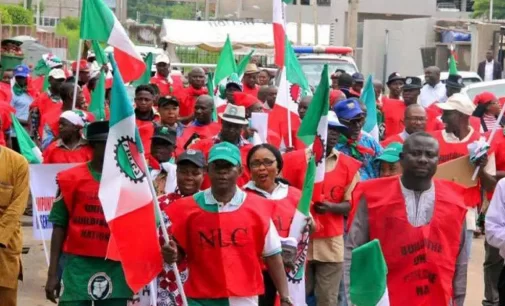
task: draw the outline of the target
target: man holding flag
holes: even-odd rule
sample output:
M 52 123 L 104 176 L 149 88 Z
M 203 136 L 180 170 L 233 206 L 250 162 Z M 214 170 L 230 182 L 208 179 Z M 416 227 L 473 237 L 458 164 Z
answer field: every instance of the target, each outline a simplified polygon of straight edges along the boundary
M 93 156 L 91 161 L 61 172 L 57 176 L 59 191 L 50 213 L 49 220 L 53 225 L 53 231 L 51 239 L 51 250 L 50 263 L 45 291 L 47 299 L 55 303 L 59 298 L 59 304 L 64 306 L 91 305 L 95 300 L 95 305 L 120 306 L 125 306 L 128 300 L 133 294 L 126 283 L 123 270 L 119 262 L 106 259 L 111 234 L 103 213 L 100 200 L 98 196 L 101 176 L 104 164 L 105 147 L 109 129 L 109 121 L 98 121 L 90 124 L 87 128 L 87 133 L 86 137 L 93 149 Z M 64 293 L 59 297 L 61 287 L 58 275 L 59 260 L 64 253 L 62 281 L 64 285 Z
M 338 290 L 343 271 L 343 244 L 344 222 L 343 217 L 350 209 L 349 201 L 351 193 L 359 179 L 360 162 L 338 152 L 335 148 L 338 142 L 341 131 L 347 128 L 339 122 L 336 114 L 329 110 L 329 81 L 327 77 L 327 66 L 322 73 L 321 81 L 309 106 L 307 113 L 298 133 L 299 138 L 313 148 L 299 150 L 284 154 L 285 165 L 283 175 L 294 187 L 301 188 L 303 183 L 300 179 L 304 178 L 307 171 L 307 162 L 311 151 L 314 156 L 317 169 L 312 199 L 315 203 L 311 211 L 318 226 L 309 243 L 306 288 L 307 295 L 314 291 L 318 305 L 338 305 Z
M 227 142 L 222 142 L 213 146 L 209 154 L 208 171 L 212 187 L 197 193 L 191 197 L 181 199 L 171 204 L 164 210 L 172 224 L 172 232 L 178 246 L 169 245 L 163 247 L 165 262 L 172 263 L 183 256 L 187 259 L 190 276 L 184 286 L 190 305 L 258 305 L 258 296 L 264 292 L 264 288 L 260 258 L 263 257 L 273 282 L 279 293 L 282 306 L 293 305 L 289 295 L 281 253 L 281 242 L 274 224 L 271 219 L 272 207 L 268 200 L 252 194 L 247 194 L 237 187 L 237 181 L 242 171 L 242 163 L 241 154 L 237 146 Z

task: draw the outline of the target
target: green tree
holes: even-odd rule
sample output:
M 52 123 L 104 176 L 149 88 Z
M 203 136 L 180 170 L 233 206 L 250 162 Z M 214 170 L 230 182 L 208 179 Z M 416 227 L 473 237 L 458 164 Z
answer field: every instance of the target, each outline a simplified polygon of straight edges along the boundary
M 20 25 L 33 25 L 33 14 L 31 11 L 17 5 L 1 5 L 0 7 L 4 8 L 8 13 L 11 17 L 11 24 Z
M 68 48 L 68 52 L 67 57 L 70 59 L 77 59 L 78 47 L 80 36 L 80 19 L 73 17 L 65 17 L 67 18 L 62 18 L 56 28 L 56 34 L 67 38 Z
M 490 0 L 475 0 L 473 7 L 474 11 L 472 17 L 477 18 L 483 17 L 487 20 L 489 18 Z M 493 19 L 505 19 L 505 0 L 493 0 Z
M 185 4 L 178 4 L 167 7 L 170 14 L 169 16 L 171 19 L 175 19 L 190 20 L 195 18 L 195 5 L 187 3 L 183 3 Z
M 0 7 L 0 13 L 1 19 L 0 19 L 2 24 L 12 24 L 12 18 L 8 11 L 5 7 Z

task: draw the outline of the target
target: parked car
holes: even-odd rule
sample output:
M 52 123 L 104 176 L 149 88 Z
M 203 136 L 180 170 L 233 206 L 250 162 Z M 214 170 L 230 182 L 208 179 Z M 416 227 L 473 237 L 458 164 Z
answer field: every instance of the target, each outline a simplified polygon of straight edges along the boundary
M 472 84 L 481 82 L 483 81 L 477 73 L 473 72 L 463 71 L 459 71 L 458 73 L 463 79 L 463 83 L 466 87 Z M 442 83 L 446 83 L 445 82 L 450 74 L 447 72 L 441 72 L 440 79 Z M 424 81 L 424 74 L 417 77 Z
M 471 84 L 463 88 L 461 92 L 465 94 L 473 101 L 476 95 L 486 91 L 493 93 L 498 99 L 504 100 L 505 96 L 505 79 L 498 80 L 490 81 L 486 82 L 482 82 Z

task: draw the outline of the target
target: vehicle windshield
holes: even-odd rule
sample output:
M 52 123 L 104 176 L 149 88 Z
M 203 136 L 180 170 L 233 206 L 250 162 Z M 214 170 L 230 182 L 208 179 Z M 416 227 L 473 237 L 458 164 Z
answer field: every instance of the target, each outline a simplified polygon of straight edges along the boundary
M 337 69 L 341 69 L 345 71 L 351 75 L 357 72 L 356 67 L 352 64 L 344 61 L 320 60 L 303 59 L 299 59 L 300 64 L 310 86 L 316 87 L 320 81 L 321 73 L 324 64 L 328 64 L 328 70 L 330 74 L 334 73 Z
M 487 91 L 492 93 L 498 98 L 500 98 L 505 97 L 505 86 L 502 84 L 495 84 L 491 85 L 468 89 L 466 92 L 470 99 L 473 100 L 475 96 L 483 92 Z

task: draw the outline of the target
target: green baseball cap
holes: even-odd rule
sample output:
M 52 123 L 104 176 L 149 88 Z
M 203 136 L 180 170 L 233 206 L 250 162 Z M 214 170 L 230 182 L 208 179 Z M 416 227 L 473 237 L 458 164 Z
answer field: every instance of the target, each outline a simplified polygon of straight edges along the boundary
M 381 155 L 377 157 L 377 160 L 382 161 L 384 161 L 390 163 L 395 163 L 399 161 L 400 159 L 400 153 L 401 153 L 403 149 L 403 145 L 400 143 L 396 142 L 392 142 L 385 148 Z
M 211 163 L 218 160 L 222 160 L 226 161 L 230 163 L 234 166 L 238 166 L 241 165 L 241 155 L 238 147 L 228 142 L 221 142 L 214 145 L 211 149 L 209 154 L 208 163 Z

